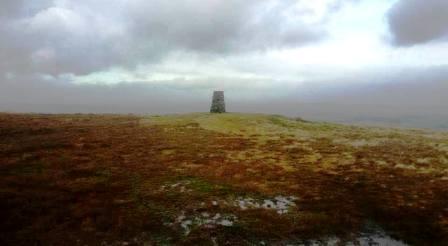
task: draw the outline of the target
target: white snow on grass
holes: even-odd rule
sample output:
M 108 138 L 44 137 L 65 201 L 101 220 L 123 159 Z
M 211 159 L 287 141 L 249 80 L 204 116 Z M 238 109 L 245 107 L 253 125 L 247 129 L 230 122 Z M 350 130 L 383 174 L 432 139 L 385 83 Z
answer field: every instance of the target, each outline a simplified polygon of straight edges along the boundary
M 184 210 L 176 219 L 172 225 L 179 225 L 187 236 L 194 228 L 198 228 L 202 227 L 207 228 L 214 228 L 217 226 L 222 226 L 229 227 L 233 226 L 237 219 L 235 215 L 230 214 L 226 214 L 222 215 L 220 213 L 212 214 L 207 212 L 203 212 L 200 214 L 186 216 Z
M 280 215 L 288 213 L 290 208 L 296 206 L 295 201 L 299 199 L 294 196 L 277 196 L 271 199 L 267 199 L 259 200 L 248 197 L 249 198 L 243 198 L 241 197 L 235 200 L 234 205 L 238 207 L 243 210 L 252 209 L 258 209 L 260 208 L 265 209 L 274 210 Z
M 162 185 L 159 190 L 161 192 L 172 191 L 181 192 L 179 193 L 191 192 L 192 190 L 193 189 L 189 189 L 188 186 L 191 182 L 189 181 L 183 181 L 179 182 L 171 184 Z

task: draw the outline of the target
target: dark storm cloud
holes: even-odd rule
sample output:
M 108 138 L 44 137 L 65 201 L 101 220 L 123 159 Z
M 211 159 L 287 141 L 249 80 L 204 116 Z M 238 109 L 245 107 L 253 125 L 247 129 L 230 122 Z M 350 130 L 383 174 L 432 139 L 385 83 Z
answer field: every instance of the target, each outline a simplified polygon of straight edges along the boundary
M 295 7 L 296 1 L 279 1 L 231 0 L 228 1 L 138 1 L 131 4 L 130 15 L 134 16 L 132 24 L 133 31 L 143 40 L 152 40 L 170 46 L 189 50 L 224 53 L 239 51 L 264 49 L 279 46 L 294 46 L 318 39 L 324 34 L 319 25 L 307 25 L 300 19 L 305 13 Z
M 392 7 L 388 14 L 388 22 L 392 37 L 393 43 L 398 46 L 408 46 L 425 43 L 432 41 L 448 38 L 448 1 L 444 0 L 400 0 Z
M 215 0 L 207 1 L 191 0 L 173 1 L 157 0 L 107 1 L 103 0 L 93 1 L 84 0 L 76 1 L 24 1 L 2 0 L 0 4 L 0 31 L 2 35 L 0 42 L 0 73 L 22 73 L 71 74 L 82 75 L 112 67 L 131 67 L 139 64 L 158 61 L 171 52 L 181 50 L 194 53 L 227 54 L 238 54 L 242 52 L 262 50 L 274 48 L 298 46 L 321 38 L 326 35 L 321 23 L 305 23 L 303 18 L 313 14 L 306 11 L 306 7 L 301 7 L 301 1 L 273 1 L 237 0 L 221 1 Z

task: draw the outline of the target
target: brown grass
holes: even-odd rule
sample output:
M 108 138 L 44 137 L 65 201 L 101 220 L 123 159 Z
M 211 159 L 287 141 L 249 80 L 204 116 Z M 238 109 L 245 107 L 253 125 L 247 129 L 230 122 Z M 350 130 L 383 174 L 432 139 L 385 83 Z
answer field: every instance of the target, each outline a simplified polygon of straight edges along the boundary
M 448 239 L 448 174 L 447 153 L 448 137 L 444 134 L 387 129 L 347 127 L 335 125 L 292 120 L 275 116 L 226 115 L 222 116 L 201 115 L 149 118 L 109 115 L 25 115 L 0 114 L 0 245 L 92 245 L 129 243 L 139 245 L 148 244 L 212 244 L 251 245 L 262 241 L 276 243 L 333 236 L 348 238 L 362 230 L 365 224 L 372 221 L 380 225 L 395 237 L 415 245 L 443 245 Z M 251 197 L 263 200 L 277 195 L 295 196 L 300 198 L 288 214 L 280 215 L 271 210 L 261 209 L 242 210 L 229 204 L 238 197 Z M 233 226 L 194 227 L 188 235 L 174 222 L 180 214 L 196 215 L 204 212 L 236 215 L 238 219 Z

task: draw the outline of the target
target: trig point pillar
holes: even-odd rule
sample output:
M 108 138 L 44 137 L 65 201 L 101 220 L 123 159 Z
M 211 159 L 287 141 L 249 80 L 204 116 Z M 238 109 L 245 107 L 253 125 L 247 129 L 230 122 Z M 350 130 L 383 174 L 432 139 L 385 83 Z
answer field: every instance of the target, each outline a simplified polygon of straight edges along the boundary
M 210 112 L 213 113 L 224 113 L 226 112 L 225 105 L 224 96 L 224 92 L 222 91 L 214 91 L 211 108 Z

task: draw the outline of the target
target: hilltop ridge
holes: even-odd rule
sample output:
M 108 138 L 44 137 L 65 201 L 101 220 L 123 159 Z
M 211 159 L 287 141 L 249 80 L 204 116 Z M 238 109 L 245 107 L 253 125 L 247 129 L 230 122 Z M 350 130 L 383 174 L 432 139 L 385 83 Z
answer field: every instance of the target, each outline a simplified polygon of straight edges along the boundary
M 10 233 L 0 235 L 0 241 L 6 244 L 42 241 L 57 244 L 63 242 L 68 245 L 103 243 L 109 245 L 127 243 L 142 245 L 146 243 L 165 244 L 234 244 L 238 245 L 269 244 L 346 243 L 387 242 L 399 245 L 429 243 L 442 245 L 448 238 L 448 211 L 446 206 L 448 199 L 448 134 L 420 130 L 349 126 L 322 122 L 312 122 L 273 115 L 229 113 L 225 114 L 192 114 L 156 116 L 102 115 L 44 115 L 0 114 L 0 185 L 1 215 L 4 219 L 0 224 L 1 231 Z

